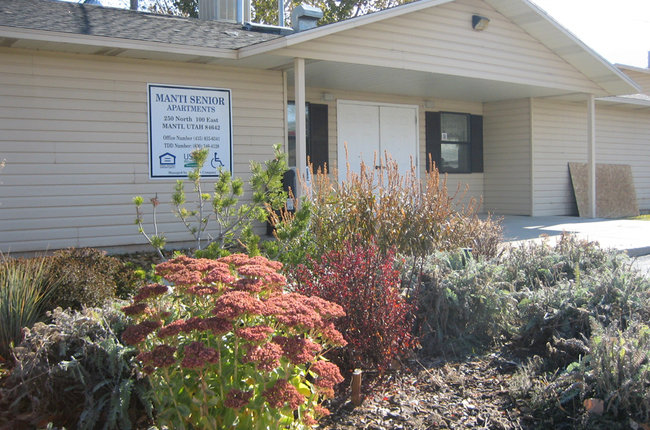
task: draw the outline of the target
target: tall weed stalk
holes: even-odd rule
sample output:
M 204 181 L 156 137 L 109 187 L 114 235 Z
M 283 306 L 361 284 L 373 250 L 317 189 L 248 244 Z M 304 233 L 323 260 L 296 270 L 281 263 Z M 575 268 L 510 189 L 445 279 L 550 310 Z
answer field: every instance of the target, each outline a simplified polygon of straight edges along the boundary
M 394 247 L 399 254 L 422 256 L 436 251 L 478 247 L 486 250 L 500 241 L 489 240 L 485 223 L 477 217 L 481 202 L 473 198 L 465 199 L 467 188 L 463 189 L 459 186 L 453 194 L 448 191 L 446 177 L 441 177 L 435 168 L 428 172 L 423 179 L 418 176 L 414 166 L 405 174 L 401 174 L 395 161 L 386 154 L 381 162 L 382 169 L 377 169 L 361 163 L 359 173 L 352 171 L 348 163 L 346 179 L 340 182 L 335 180 L 337 173 L 330 175 L 319 172 L 313 175 L 313 179 L 307 188 L 307 194 L 312 206 L 312 217 L 310 229 L 318 249 L 317 254 L 322 255 L 331 249 L 339 249 L 342 243 L 365 243 L 373 239 L 383 254 Z M 491 222 L 489 231 L 499 238 L 501 233 L 498 223 Z M 480 241 L 475 243 L 474 239 L 480 236 Z M 490 252 L 497 252 L 495 247 Z

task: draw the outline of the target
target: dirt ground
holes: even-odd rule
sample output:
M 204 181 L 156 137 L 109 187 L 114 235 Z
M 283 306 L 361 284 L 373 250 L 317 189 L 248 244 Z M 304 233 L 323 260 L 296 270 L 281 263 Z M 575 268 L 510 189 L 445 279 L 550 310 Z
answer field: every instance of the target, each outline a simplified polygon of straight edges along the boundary
M 369 430 L 392 429 L 508 429 L 519 429 L 531 427 L 531 418 L 522 413 L 514 403 L 507 391 L 508 381 L 516 370 L 517 363 L 504 359 L 497 352 L 480 357 L 470 358 L 463 361 L 444 361 L 440 359 L 413 358 L 399 371 L 390 374 L 382 384 L 377 384 L 358 407 L 353 406 L 348 396 L 342 396 L 327 405 L 333 414 L 321 421 L 320 429 L 333 430 L 365 429 Z M 365 386 L 364 391 L 369 391 L 370 387 Z

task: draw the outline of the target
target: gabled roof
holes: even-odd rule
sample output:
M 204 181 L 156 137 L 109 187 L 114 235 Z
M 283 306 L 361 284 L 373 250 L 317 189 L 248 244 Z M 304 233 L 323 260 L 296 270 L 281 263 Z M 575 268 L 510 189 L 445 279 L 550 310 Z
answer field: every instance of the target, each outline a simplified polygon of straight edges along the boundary
M 182 46 L 223 50 L 231 50 L 281 37 L 274 34 L 243 30 L 240 24 L 154 14 L 93 5 L 44 0 L 1 0 L 0 5 L 0 28 L 4 30 L 0 36 L 14 28 L 19 34 L 21 29 L 33 31 L 56 33 L 62 35 L 86 36 L 98 38 L 108 38 L 126 41 L 135 41 Z M 97 44 L 101 44 L 101 39 L 95 39 Z
M 127 10 L 47 0 L 1 0 L 0 5 L 0 46 L 14 46 L 35 49 L 59 49 L 82 53 L 133 56 L 145 58 L 207 62 L 214 62 L 258 58 L 284 48 L 373 23 L 449 3 L 455 0 L 420 0 L 393 8 L 286 36 L 246 30 L 238 24 L 152 14 Z M 541 9 L 527 0 L 482 0 L 521 28 L 601 88 L 603 94 L 616 95 L 640 92 L 640 88 L 629 78 L 556 22 Z M 48 46 L 49 41 L 56 46 Z
M 628 94 L 640 90 L 636 83 L 563 27 L 540 8 L 528 0 L 482 0 L 509 19 L 610 94 Z M 403 5 L 309 30 L 241 49 L 240 58 L 269 52 L 362 26 L 449 3 L 455 0 L 421 0 Z

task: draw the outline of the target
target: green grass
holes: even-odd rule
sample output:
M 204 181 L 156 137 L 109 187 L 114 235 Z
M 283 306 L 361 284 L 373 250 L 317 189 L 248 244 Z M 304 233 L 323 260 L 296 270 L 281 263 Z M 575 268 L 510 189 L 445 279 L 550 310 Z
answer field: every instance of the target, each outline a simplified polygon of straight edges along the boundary
M 641 220 L 650 221 L 650 214 L 643 214 L 645 215 L 640 215 L 635 217 L 631 217 L 628 219 L 637 220 Z

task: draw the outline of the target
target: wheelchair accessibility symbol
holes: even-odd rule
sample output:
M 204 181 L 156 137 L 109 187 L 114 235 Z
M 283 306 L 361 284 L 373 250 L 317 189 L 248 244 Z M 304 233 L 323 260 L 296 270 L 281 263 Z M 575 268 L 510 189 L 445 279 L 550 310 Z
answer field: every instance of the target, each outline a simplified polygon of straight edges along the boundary
M 214 156 L 214 157 L 215 158 L 211 159 L 211 166 L 214 168 L 220 167 L 224 167 L 224 165 L 223 163 L 218 156 L 218 155 L 215 151 Z

